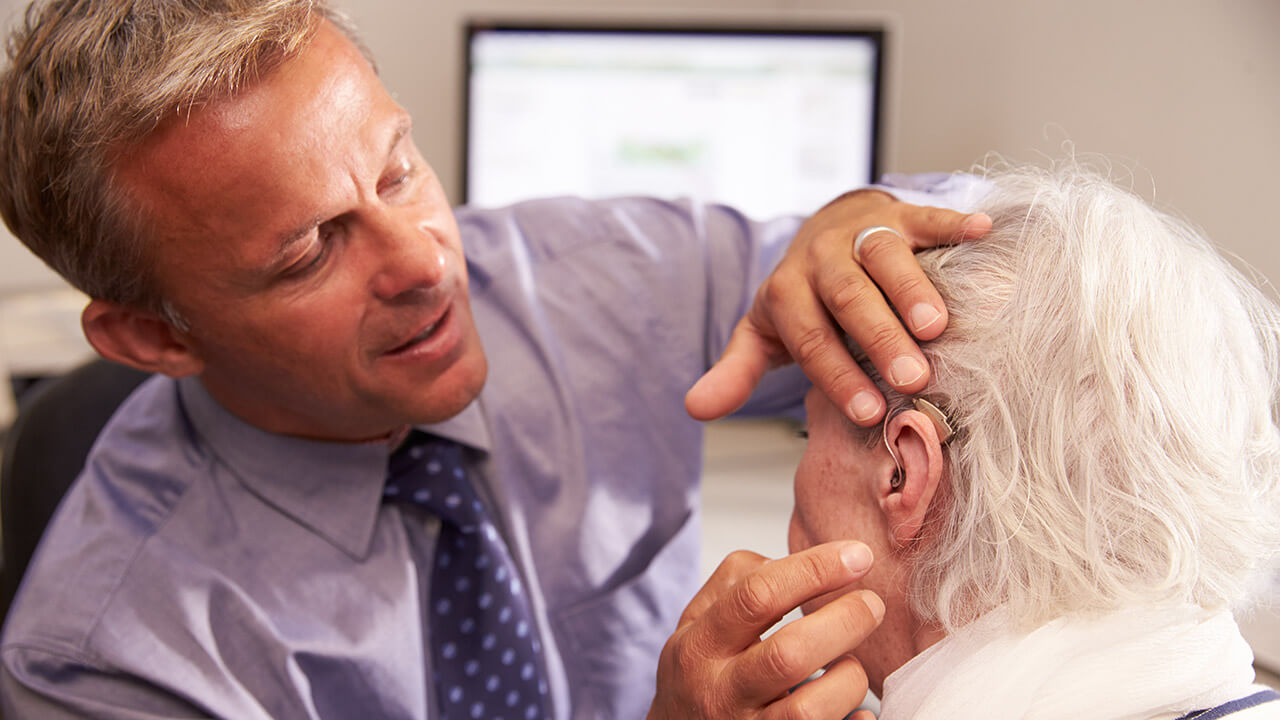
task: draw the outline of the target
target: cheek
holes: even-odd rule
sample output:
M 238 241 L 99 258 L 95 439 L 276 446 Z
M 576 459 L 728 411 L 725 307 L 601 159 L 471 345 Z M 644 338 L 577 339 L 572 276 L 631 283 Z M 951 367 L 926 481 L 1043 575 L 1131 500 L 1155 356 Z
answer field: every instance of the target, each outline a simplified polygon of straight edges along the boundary
M 789 553 L 795 553 L 801 551 L 812 545 L 808 538 L 803 525 L 803 504 L 807 489 L 807 485 L 810 474 L 809 470 L 810 460 L 810 449 L 806 448 L 797 467 L 793 480 L 793 506 L 790 516 L 787 535 Z
M 806 450 L 797 468 L 793 485 L 794 501 L 788 531 L 788 545 L 792 553 L 803 550 L 823 542 L 821 523 L 823 515 L 823 506 L 828 498 L 828 492 L 824 488 L 823 465 L 812 450 Z
M 354 298 L 337 299 L 331 298 L 318 298 L 307 303 L 279 308 L 276 312 L 269 312 L 259 318 L 258 330 L 262 331 L 264 341 L 289 346 L 304 354 L 315 354 L 320 357 L 331 356 L 339 348 L 352 348 L 360 330 L 358 304 Z
M 833 459 L 824 453 L 808 452 L 798 467 L 794 486 L 795 500 L 789 531 L 789 542 L 794 550 L 836 540 L 853 539 L 866 541 L 859 529 L 868 527 L 865 507 L 866 499 L 859 494 L 861 474 L 848 463 Z
M 353 349 L 360 347 L 361 315 L 356 298 L 337 298 L 327 292 L 303 299 L 252 303 L 227 312 L 217 323 L 216 332 L 227 352 L 253 357 L 263 364 L 280 367 L 302 374 L 326 374 L 334 371 L 334 365 L 350 364 Z

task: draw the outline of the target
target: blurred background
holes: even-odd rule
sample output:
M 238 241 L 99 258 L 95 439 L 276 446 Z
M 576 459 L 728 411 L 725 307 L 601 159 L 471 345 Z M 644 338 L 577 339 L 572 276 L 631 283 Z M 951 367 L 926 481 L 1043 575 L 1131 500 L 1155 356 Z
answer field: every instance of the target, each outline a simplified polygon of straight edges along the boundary
M 1280 278 L 1275 209 L 1280 161 L 1280 4 L 1274 0 L 1085 0 L 1030 2 L 1019 0 L 698 0 L 562 0 L 533 3 L 528 0 L 334 0 L 355 19 L 388 87 L 415 118 L 415 139 L 456 203 L 477 186 L 476 170 L 464 170 L 464 147 L 482 116 L 468 109 L 467 22 L 679 27 L 866 28 L 882 31 L 875 159 L 880 172 L 964 171 L 995 153 L 1013 161 L 1045 162 L 1069 155 L 1106 158 L 1117 178 L 1160 207 L 1172 210 L 1200 227 L 1226 252 L 1257 271 L 1260 280 Z M 728 422 L 712 427 L 708 441 L 706 572 L 729 550 L 746 546 L 774 556 L 785 551 L 785 528 L 790 505 L 790 476 L 801 447 L 781 424 Z M 75 366 L 89 355 L 77 327 L 80 299 L 0 229 L 0 368 L 20 384 Z M 1273 610 L 1249 620 L 1249 633 L 1262 663 L 1280 670 L 1280 614 Z M 789 192 L 794 180 L 776 179 L 769 163 L 761 161 L 754 185 Z M 527 111 L 485 110 L 490 129 L 525 120 Z M 11 23 L 25 4 L 20 0 L 0 0 L 0 18 Z M 686 158 L 689 145 L 640 148 Z M 0 392 L 0 423 L 13 413 L 12 397 Z M 847 186 L 864 182 L 849 169 Z

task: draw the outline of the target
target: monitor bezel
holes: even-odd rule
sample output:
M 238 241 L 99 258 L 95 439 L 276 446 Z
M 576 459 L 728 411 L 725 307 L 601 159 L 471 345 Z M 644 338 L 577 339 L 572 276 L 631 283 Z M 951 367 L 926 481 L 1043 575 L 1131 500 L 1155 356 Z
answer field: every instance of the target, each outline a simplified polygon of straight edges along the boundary
M 610 22 L 470 18 L 464 24 L 461 131 L 462 140 L 459 152 L 459 165 L 461 180 L 460 201 L 464 206 L 470 202 L 471 157 L 472 47 L 476 35 L 481 32 L 548 32 L 574 34 L 734 35 L 741 36 L 855 37 L 870 40 L 873 44 L 874 72 L 871 162 L 871 182 L 878 181 L 883 171 L 881 165 L 884 144 L 883 125 L 885 110 L 885 64 L 887 33 L 884 27 L 866 24 L 846 25 L 817 25 L 717 23 Z

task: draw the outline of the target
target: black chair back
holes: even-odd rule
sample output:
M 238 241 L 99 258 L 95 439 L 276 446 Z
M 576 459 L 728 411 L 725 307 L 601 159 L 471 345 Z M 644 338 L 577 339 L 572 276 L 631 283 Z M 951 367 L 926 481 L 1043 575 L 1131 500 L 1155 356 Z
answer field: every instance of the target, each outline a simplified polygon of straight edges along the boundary
M 102 429 L 120 404 L 150 374 L 103 360 L 95 360 L 65 375 L 42 382 L 21 400 L 17 417 L 5 439 L 0 475 L 0 618 L 5 618 L 31 557 L 57 505 L 83 468 L 88 452 Z

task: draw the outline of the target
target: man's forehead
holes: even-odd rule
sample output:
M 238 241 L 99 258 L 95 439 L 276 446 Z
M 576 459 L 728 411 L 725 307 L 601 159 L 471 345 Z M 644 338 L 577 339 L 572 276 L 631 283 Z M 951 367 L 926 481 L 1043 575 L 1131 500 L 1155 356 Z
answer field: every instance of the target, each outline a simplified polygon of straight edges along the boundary
M 385 161 L 389 144 L 408 131 L 408 115 L 391 100 L 362 54 L 327 22 L 303 51 L 240 92 L 168 118 L 130 152 L 123 154 L 114 169 L 118 188 L 147 215 L 155 215 L 170 232 L 233 230 L 236 222 L 243 222 L 246 230 L 274 238 L 297 231 L 299 225 L 321 215 L 337 186 L 356 172 L 368 172 Z

